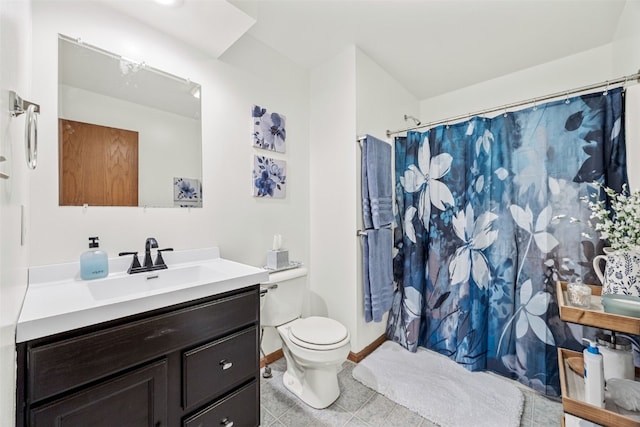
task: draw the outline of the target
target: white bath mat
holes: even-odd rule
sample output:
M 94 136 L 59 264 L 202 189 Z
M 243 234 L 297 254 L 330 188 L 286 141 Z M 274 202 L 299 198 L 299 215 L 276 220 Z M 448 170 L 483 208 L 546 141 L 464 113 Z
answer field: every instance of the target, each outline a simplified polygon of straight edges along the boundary
M 464 427 L 473 426 L 500 427 L 519 426 L 523 409 L 524 399 L 522 392 L 513 384 L 492 374 L 480 372 L 470 372 L 455 362 L 437 353 L 421 348 L 413 354 L 394 342 L 387 341 L 358 364 L 353 371 L 353 377 L 357 380 L 393 401 L 419 414 L 423 417 L 443 427 Z

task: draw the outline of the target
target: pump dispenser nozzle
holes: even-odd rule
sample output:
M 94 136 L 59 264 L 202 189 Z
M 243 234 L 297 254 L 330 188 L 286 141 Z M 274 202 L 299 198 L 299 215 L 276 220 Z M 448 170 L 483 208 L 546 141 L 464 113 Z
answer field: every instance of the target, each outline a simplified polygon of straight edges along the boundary
M 99 237 L 90 237 L 87 239 L 91 242 L 89 244 L 89 248 L 98 248 L 99 246 L 99 242 L 98 244 Z
M 582 341 L 588 343 L 587 349 L 586 349 L 589 353 L 598 354 L 599 354 L 599 351 L 595 341 L 586 338 L 582 338 Z

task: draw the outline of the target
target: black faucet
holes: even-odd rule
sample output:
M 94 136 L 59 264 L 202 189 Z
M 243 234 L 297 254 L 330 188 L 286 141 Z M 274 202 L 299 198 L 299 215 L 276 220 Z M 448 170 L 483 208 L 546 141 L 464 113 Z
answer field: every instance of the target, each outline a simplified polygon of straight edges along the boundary
M 158 249 L 157 252 L 156 260 L 153 267 L 154 270 L 163 269 L 167 269 L 167 267 L 164 260 L 162 256 L 162 252 L 167 251 L 173 251 L 173 248 L 166 248 L 164 249 Z
M 150 271 L 153 267 L 153 262 L 151 256 L 151 249 L 154 248 L 154 249 L 158 248 L 158 244 L 156 239 L 152 237 L 146 239 L 145 246 L 145 255 L 144 262 L 143 266 L 149 270 Z
M 145 270 L 141 265 L 138 258 L 138 252 L 120 252 L 118 255 L 120 256 L 133 255 L 132 263 L 127 271 L 128 274 L 132 274 L 140 272 L 145 271 Z
M 168 269 L 162 256 L 162 252 L 167 251 L 173 251 L 173 248 L 158 249 L 156 259 L 154 263 L 152 260 L 151 253 L 151 249 L 157 249 L 158 245 L 157 240 L 151 237 L 146 239 L 145 246 L 145 256 L 143 265 L 140 264 L 137 254 L 137 252 L 120 252 L 118 256 L 133 255 L 132 263 L 128 270 L 128 274 L 133 274 L 141 272 L 146 272 L 163 269 Z

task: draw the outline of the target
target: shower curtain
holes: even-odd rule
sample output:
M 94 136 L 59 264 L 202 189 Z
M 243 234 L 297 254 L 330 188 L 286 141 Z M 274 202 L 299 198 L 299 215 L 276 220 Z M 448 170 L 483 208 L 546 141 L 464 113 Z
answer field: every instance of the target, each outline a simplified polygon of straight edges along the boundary
M 440 126 L 423 133 L 411 132 L 395 141 L 395 160 L 397 223 L 394 234 L 394 279 L 397 285 L 387 327 L 387 336 L 413 352 L 419 345 L 443 354 L 473 370 L 491 370 L 514 379 L 548 395 L 560 395 L 556 346 L 581 349 L 580 336 L 559 319 L 554 281 L 580 277 L 587 283 L 598 283 L 591 267 L 591 259 L 602 250 L 602 244 L 589 224 L 590 211 L 580 197 L 599 191 L 594 180 L 619 191 L 627 180 L 622 89 L 617 89 L 571 98 L 489 118 L 475 117 L 464 123 Z

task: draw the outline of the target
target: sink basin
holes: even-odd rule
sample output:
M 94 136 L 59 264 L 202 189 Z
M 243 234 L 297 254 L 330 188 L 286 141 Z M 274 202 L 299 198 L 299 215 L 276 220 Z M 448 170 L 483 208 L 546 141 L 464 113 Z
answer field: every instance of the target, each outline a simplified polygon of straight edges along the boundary
M 97 300 L 101 300 L 121 297 L 141 293 L 151 292 L 159 290 L 192 285 L 198 282 L 206 283 L 221 279 L 226 275 L 213 269 L 200 265 L 191 266 L 140 273 L 123 276 L 102 279 L 94 281 L 88 283 L 88 288 L 92 296 Z
M 602 294 L 602 303 L 605 312 L 615 314 L 636 317 L 640 317 L 640 297 L 621 294 Z

